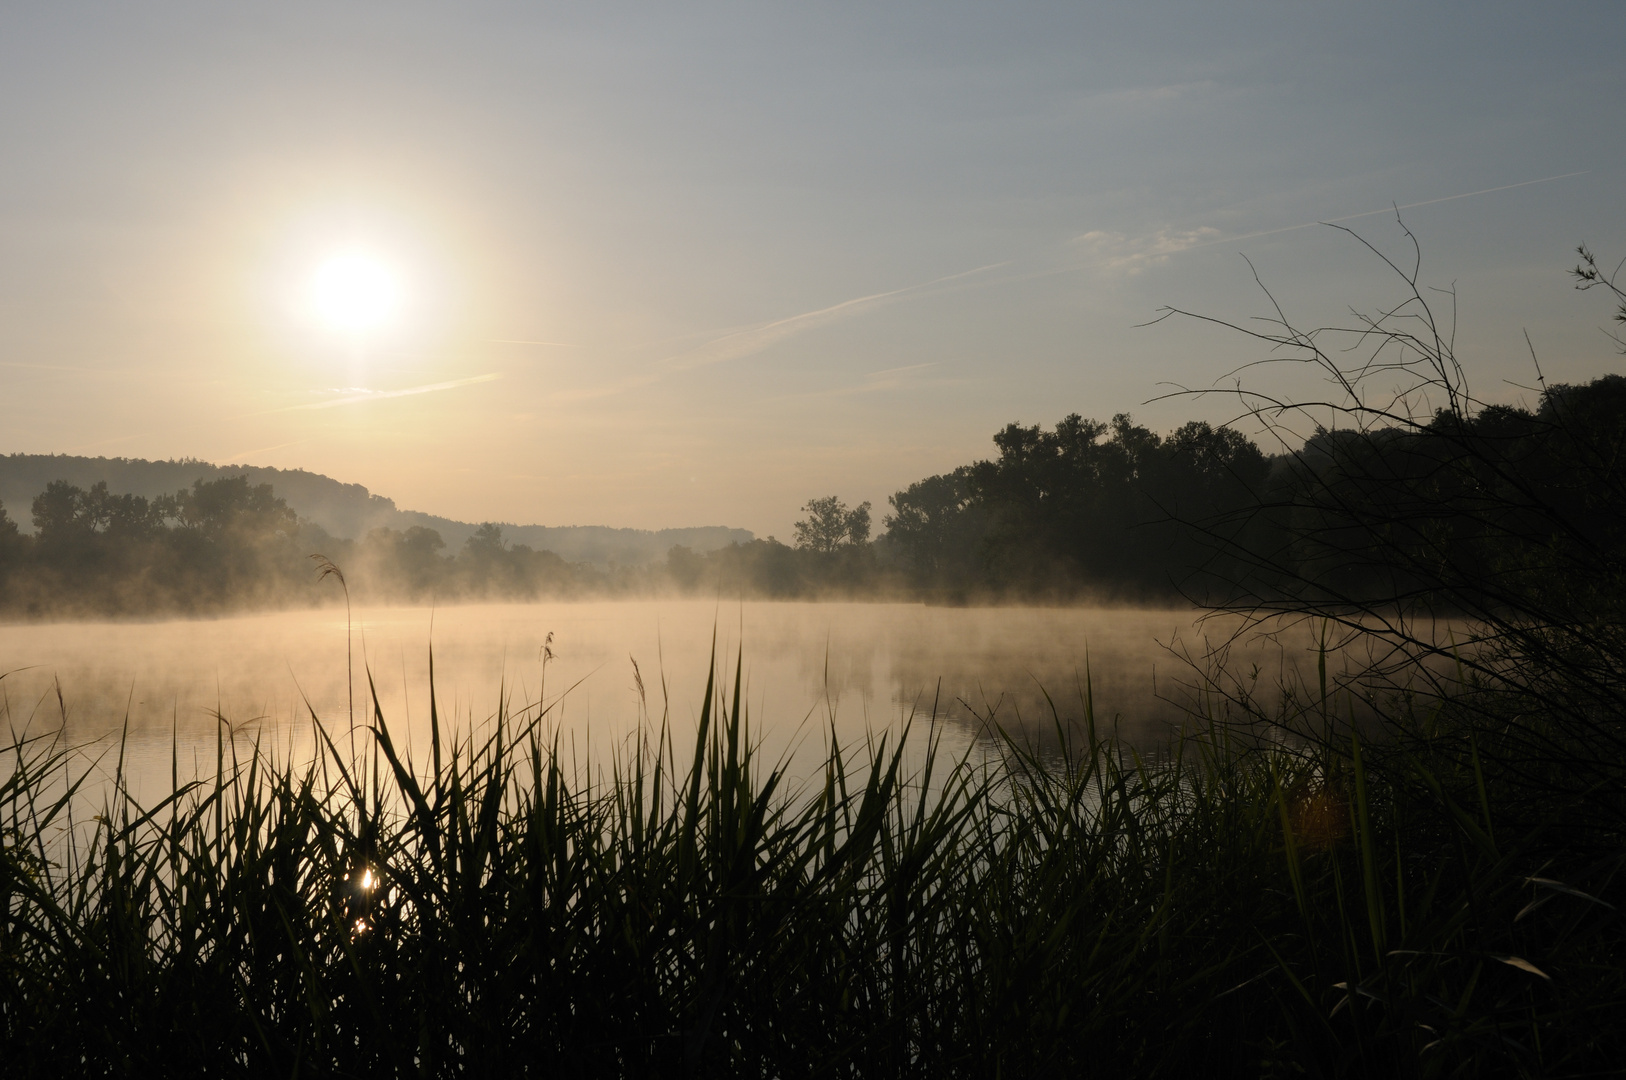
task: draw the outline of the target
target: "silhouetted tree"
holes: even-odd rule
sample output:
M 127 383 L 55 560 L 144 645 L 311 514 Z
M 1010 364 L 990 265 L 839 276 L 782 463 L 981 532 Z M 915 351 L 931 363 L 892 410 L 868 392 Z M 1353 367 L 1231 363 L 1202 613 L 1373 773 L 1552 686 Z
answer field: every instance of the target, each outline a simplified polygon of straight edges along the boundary
M 423 526 L 411 526 L 402 536 L 398 545 L 399 558 L 402 574 L 413 589 L 422 590 L 432 586 L 442 577 L 447 560 L 439 554 L 447 546 L 438 531 Z
M 1626 323 L 1626 290 L 1616 282 L 1622 266 L 1626 266 L 1626 261 L 1617 266 L 1615 273 L 1604 273 L 1598 266 L 1595 256 L 1584 243 L 1577 249 L 1581 262 L 1570 272 L 1577 282 L 1576 288 L 1583 291 L 1601 287 L 1611 294 L 1615 302 L 1615 313 L 1612 320 L 1618 323 Z M 1622 353 L 1626 355 L 1626 340 L 1619 333 L 1608 332 Z
M 1066 594 L 1080 590 L 1139 598 L 1205 591 L 1215 583 L 1213 545 L 1188 523 L 1255 502 L 1270 465 L 1258 448 L 1237 431 L 1192 421 L 1164 439 L 1121 413 L 1106 423 L 1072 414 L 1052 429 L 1011 423 L 993 437 L 999 456 L 918 482 L 890 497 L 894 513 L 886 517 L 885 557 L 901 567 L 917 587 L 952 596 L 984 592 Z
M 57 480 L 49 483 L 44 491 L 33 499 L 31 519 L 41 544 L 54 546 L 75 538 L 89 535 L 92 531 L 89 520 L 83 512 L 84 490 L 65 481 Z
M 501 526 L 492 522 L 484 522 L 465 540 L 465 552 L 477 556 L 491 555 L 503 551 L 506 547 Z
M 885 542 L 917 587 L 944 587 L 951 579 L 963 589 L 978 572 L 987 528 L 986 516 L 972 489 L 969 466 L 963 466 L 948 474 L 933 476 L 917 482 L 888 498 L 894 512 L 883 518 Z
M 4 587 L 7 579 L 15 568 L 20 564 L 27 547 L 27 540 L 20 533 L 17 523 L 10 518 L 2 502 L 0 502 L 0 588 Z
M 1233 596 L 1219 607 L 1272 632 L 1291 620 L 1309 621 L 1330 644 L 1369 657 L 1331 685 L 1372 710 L 1394 735 L 1429 749 L 1472 736 L 1475 797 L 1500 789 L 1499 822 L 1529 827 L 1561 804 L 1581 807 L 1565 830 L 1605 828 L 1614 859 L 1626 810 L 1618 798 L 1626 783 L 1626 431 L 1626 379 L 1608 375 L 1584 386 L 1548 386 L 1534 411 L 1477 399 L 1453 344 L 1453 315 L 1435 311 L 1437 292 L 1420 285 L 1421 252 L 1409 230 L 1410 254 L 1397 261 L 1349 230 L 1338 227 L 1367 248 L 1398 283 L 1398 296 L 1375 312 L 1357 312 L 1343 325 L 1297 326 L 1267 292 L 1272 316 L 1243 324 L 1207 319 L 1258 340 L 1275 363 L 1309 368 L 1322 375 L 1328 396 L 1305 403 L 1243 385 L 1217 393 L 1231 395 L 1283 445 L 1264 500 L 1232 517 L 1270 519 L 1265 545 L 1252 532 L 1225 546 L 1239 568 Z M 1207 686 L 1244 716 L 1254 689 L 1231 673 Z M 1582 285 L 1594 265 L 1583 251 Z
M 402 595 L 420 599 L 435 595 L 446 582 L 451 572 L 454 560 L 439 553 L 447 546 L 436 530 L 414 525 L 404 532 L 385 528 L 375 528 L 369 532 L 358 547 L 361 558 L 356 564 L 360 569 L 356 577 L 365 592 L 382 595 Z
M 667 573 L 680 588 L 693 588 L 699 585 L 705 568 L 705 560 L 690 548 L 683 545 L 675 545 L 667 552 Z
M 871 504 L 867 501 L 850 510 L 836 495 L 811 500 L 801 508 L 809 517 L 794 524 L 796 545 L 817 552 L 830 553 L 846 546 L 862 545 L 868 542 L 871 527 L 870 512 Z
M 227 477 L 211 481 L 197 480 L 191 488 L 155 500 L 155 506 L 165 519 L 176 521 L 179 528 L 195 533 L 211 541 L 221 541 L 228 537 L 247 538 L 291 537 L 297 533 L 298 521 L 296 514 L 281 497 L 276 496 L 270 484 L 250 485 L 246 477 Z

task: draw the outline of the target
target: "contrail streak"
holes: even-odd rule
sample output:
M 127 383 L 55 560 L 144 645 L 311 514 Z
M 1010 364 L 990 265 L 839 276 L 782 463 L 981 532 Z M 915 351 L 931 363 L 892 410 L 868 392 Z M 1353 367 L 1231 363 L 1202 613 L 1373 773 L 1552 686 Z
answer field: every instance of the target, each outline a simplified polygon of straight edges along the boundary
M 229 420 L 243 420 L 295 411 L 318 410 L 356 403 L 417 395 L 501 379 L 501 373 L 488 373 L 472 377 L 391 391 L 368 392 L 331 400 L 259 411 L 225 418 Z M 156 432 L 148 431 L 102 440 L 70 448 L 65 452 L 72 453 L 150 436 Z M 207 424 L 193 424 L 164 430 L 166 434 L 203 429 Z
M 23 362 L 0 361 L 0 367 L 54 371 L 77 372 L 86 372 L 105 373 L 95 368 L 79 366 Z
M 417 395 L 492 381 L 501 377 L 500 373 L 489 373 L 467 378 L 391 391 L 371 391 L 332 400 L 288 407 L 279 411 L 320 410 L 355 403 Z
M 786 338 L 882 301 L 927 289 L 933 286 L 1008 265 L 1007 261 L 986 265 L 901 288 L 854 298 L 823 308 L 776 320 L 754 328 L 721 336 L 688 353 L 669 358 L 667 363 L 676 369 L 685 370 L 738 358 L 758 351 Z
M 219 459 L 218 465 L 226 465 L 248 455 L 268 452 L 274 450 L 311 441 L 311 439 L 306 438 L 238 452 Z
M 1466 198 L 1586 175 L 1590 170 L 1574 172 L 1463 193 L 1348 215 L 1265 230 L 1193 244 L 1184 250 L 1265 236 L 1309 227 L 1320 224 L 1334 224 L 1380 214 L 1391 213 Z

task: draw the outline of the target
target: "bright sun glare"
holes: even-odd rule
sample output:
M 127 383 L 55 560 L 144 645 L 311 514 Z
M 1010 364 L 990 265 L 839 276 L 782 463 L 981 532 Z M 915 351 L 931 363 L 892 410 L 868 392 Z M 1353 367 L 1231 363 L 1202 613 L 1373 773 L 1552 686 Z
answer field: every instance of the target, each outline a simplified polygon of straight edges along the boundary
M 397 316 L 403 299 L 400 278 L 392 268 L 375 257 L 362 252 L 343 252 L 330 257 L 317 268 L 310 280 L 308 293 L 311 309 L 318 320 L 330 329 L 352 333 L 361 333 L 382 329 Z

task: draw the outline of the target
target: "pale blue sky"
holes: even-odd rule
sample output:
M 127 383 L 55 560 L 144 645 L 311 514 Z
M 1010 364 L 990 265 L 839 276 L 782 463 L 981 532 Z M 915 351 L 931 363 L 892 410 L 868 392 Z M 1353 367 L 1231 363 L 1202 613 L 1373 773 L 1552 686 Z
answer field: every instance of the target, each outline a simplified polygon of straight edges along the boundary
M 1521 330 L 1529 329 L 1550 378 L 1585 379 L 1622 366 L 1600 331 L 1609 309 L 1563 277 L 1577 242 L 1626 257 L 1624 3 L 1529 4 L 593 4 L 558 10 L 535 4 L 11 5 L 0 22 L 0 449 L 230 460 L 309 469 L 367 485 L 406 506 L 464 518 L 644 526 L 724 523 L 785 536 L 801 502 L 826 492 L 877 503 L 908 482 L 982 455 L 1000 425 L 1131 411 L 1156 427 L 1226 415 L 1221 402 L 1146 403 L 1165 381 L 1207 383 L 1256 352 L 1196 324 L 1135 329 L 1168 303 L 1238 319 L 1264 311 L 1241 252 L 1309 323 L 1387 296 L 1374 265 L 1328 228 L 1282 228 L 1400 205 L 1424 246 L 1426 280 L 1459 289 L 1462 353 L 1482 394 L 1511 399 L 1530 374 Z M 411 317 L 366 345 L 341 342 L 302 323 L 291 298 L 327 250 L 359 244 L 401 269 Z M 1399 236 L 1381 213 L 1349 222 L 1384 246 Z

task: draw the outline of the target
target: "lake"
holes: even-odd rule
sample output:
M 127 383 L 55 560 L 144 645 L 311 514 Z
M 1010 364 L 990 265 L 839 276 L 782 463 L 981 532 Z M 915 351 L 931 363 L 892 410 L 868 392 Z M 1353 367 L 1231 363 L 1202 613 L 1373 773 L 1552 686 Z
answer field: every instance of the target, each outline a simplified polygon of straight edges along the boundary
M 772 758 L 822 750 L 830 732 L 847 745 L 912 722 L 914 738 L 933 731 L 954 751 L 975 750 L 987 717 L 1033 732 L 1051 724 L 1046 690 L 1065 719 L 1078 719 L 1086 669 L 1092 678 L 1098 720 L 1135 739 L 1152 740 L 1180 721 L 1190 669 L 1170 649 L 1201 650 L 1205 635 L 1191 610 L 926 606 L 921 604 L 734 602 L 664 599 L 443 607 L 357 608 L 350 621 L 357 717 L 370 717 L 369 674 L 390 733 L 422 760 L 428 740 L 431 647 L 441 724 L 466 730 L 489 722 L 505 696 L 515 711 L 540 699 L 552 705 L 547 724 L 576 760 L 601 762 L 640 728 L 667 717 L 676 736 L 693 733 L 713 649 L 732 680 L 736 657 L 743 656 L 743 688 L 753 737 Z M 308 755 L 315 742 L 312 712 L 341 739 L 348 725 L 345 612 L 342 607 L 187 621 L 50 623 L 0 626 L 0 720 L 17 730 L 58 733 L 110 770 L 119 736 L 127 727 L 126 760 L 139 795 L 168 788 L 173 754 L 184 777 L 212 771 L 219 735 L 228 734 L 242 753 L 256 741 L 281 753 Z M 1309 651 L 1254 642 L 1249 660 L 1268 667 L 1315 665 Z

